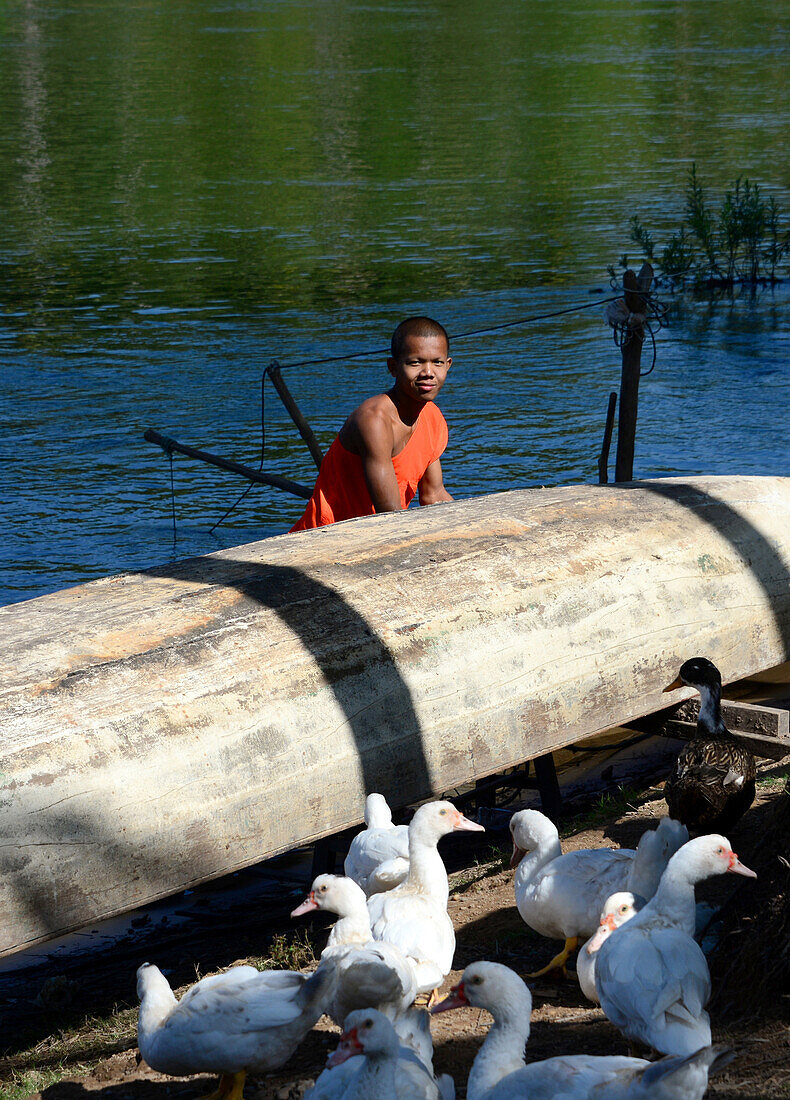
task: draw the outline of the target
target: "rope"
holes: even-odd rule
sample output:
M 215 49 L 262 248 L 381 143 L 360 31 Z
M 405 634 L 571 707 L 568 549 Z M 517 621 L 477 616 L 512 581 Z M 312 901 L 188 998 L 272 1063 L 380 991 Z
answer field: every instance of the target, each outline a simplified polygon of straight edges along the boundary
M 258 472 L 262 471 L 264 462 L 265 452 L 265 391 L 264 384 L 267 372 L 272 364 L 264 370 L 261 379 L 261 451 Z M 220 519 L 216 521 L 210 529 L 208 534 L 212 534 L 237 507 L 250 491 L 255 483 L 251 481 L 243 492 L 238 497 Z
M 451 336 L 452 342 L 473 336 L 511 328 L 601 306 L 622 296 L 618 294 L 581 305 L 524 317 L 511 321 L 458 333 Z M 371 349 L 315 359 L 306 359 L 287 364 L 279 363 L 280 369 L 290 369 L 298 367 L 321 365 L 345 360 L 389 354 L 391 348 L 387 347 Z
M 642 297 L 645 307 L 643 328 L 647 330 L 650 336 L 652 345 L 652 359 L 650 368 L 646 371 L 640 371 L 640 377 L 645 377 L 651 374 L 656 364 L 657 355 L 656 334 L 663 327 L 669 307 L 667 303 L 659 302 L 650 291 L 635 291 Z M 613 339 L 616 346 L 621 349 L 635 336 L 635 330 L 630 328 L 627 319 L 622 322 L 609 321 L 613 331 Z M 619 300 L 625 293 L 625 289 L 613 277 L 610 281 L 611 288 L 623 291 L 615 300 Z M 666 277 L 673 278 L 674 274 Z
M 599 307 L 622 298 L 626 290 L 613 278 L 609 281 L 611 289 L 616 292 L 610 296 L 590 302 L 557 310 L 522 317 L 515 320 L 468 330 L 451 336 L 452 341 L 509 329 Z M 265 456 L 265 379 L 272 365 L 276 362 L 281 369 L 321 365 L 356 359 L 390 354 L 390 347 L 384 347 L 319 358 L 299 360 L 287 365 L 274 360 L 263 370 L 261 377 L 261 448 L 258 470 L 262 472 Z M 653 372 L 657 355 L 655 333 L 662 327 L 668 308 L 646 292 L 642 295 L 647 306 L 645 324 L 652 340 L 652 361 L 649 370 L 640 373 L 640 378 Z M 222 524 L 248 494 L 255 483 L 251 482 L 209 531 L 210 535 Z M 612 325 L 615 344 L 621 348 L 632 338 L 633 332 L 625 325 Z M 662 277 L 670 279 L 685 272 L 676 272 Z M 171 493 L 172 489 L 172 454 L 170 454 L 171 470 Z M 175 532 L 175 504 L 173 495 L 174 527 Z M 651 322 L 656 323 L 655 331 Z

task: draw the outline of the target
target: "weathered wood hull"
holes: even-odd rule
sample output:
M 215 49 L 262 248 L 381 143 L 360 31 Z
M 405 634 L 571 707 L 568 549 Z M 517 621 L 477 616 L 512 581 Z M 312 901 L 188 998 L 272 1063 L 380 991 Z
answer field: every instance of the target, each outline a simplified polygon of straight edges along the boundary
M 519 491 L 406 513 L 372 517 L 294 536 L 287 535 L 135 575 L 113 577 L 0 610 L 0 637 L 5 667 L 0 705 L 0 953 L 5 953 L 342 829 L 360 820 L 366 791 L 381 790 L 396 804 L 417 800 L 659 709 L 676 698 L 660 694 L 685 658 L 700 652 L 711 657 L 730 681 L 790 659 L 790 479 L 727 477 Z

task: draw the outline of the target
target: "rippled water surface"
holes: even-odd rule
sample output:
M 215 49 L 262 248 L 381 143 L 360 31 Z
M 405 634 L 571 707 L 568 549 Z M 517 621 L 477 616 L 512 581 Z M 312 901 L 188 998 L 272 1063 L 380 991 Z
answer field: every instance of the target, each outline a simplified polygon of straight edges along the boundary
M 637 0 L 633 3 L 537 0 L 436 0 L 430 3 L 134 1 L 123 3 L 8 1 L 0 14 L 0 211 L 0 334 L 5 535 L 0 552 L 3 603 L 23 599 L 85 580 L 283 532 L 302 510 L 299 500 L 256 486 L 213 536 L 208 531 L 244 488 L 237 478 L 183 458 L 174 459 L 176 538 L 174 546 L 169 463 L 141 434 L 148 427 L 257 467 L 260 454 L 260 376 L 264 365 L 385 347 L 396 321 L 414 311 L 433 313 L 454 333 L 598 301 L 608 293 L 607 265 L 630 252 L 629 219 L 636 212 L 662 242 L 682 219 L 685 174 L 694 160 L 715 204 L 737 175 L 757 180 L 790 213 L 787 149 L 790 112 L 790 5 L 784 0 Z M 503 488 L 595 480 L 606 402 L 619 377 L 619 356 L 597 306 L 581 312 L 455 342 L 455 361 L 440 403 L 452 427 L 444 480 L 460 498 Z M 790 391 L 788 290 L 786 285 L 713 303 L 688 296 L 673 301 L 652 374 L 642 382 L 635 474 L 639 476 L 726 472 L 790 474 L 790 450 L 784 424 Z M 352 406 L 387 385 L 383 354 L 290 371 L 289 384 L 325 447 Z M 315 474 L 306 451 L 270 388 L 266 400 L 266 468 L 305 481 Z

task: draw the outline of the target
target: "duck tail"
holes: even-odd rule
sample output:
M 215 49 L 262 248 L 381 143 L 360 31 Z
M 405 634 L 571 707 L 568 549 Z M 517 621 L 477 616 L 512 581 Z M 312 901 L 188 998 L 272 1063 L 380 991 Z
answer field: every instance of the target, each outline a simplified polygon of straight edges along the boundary
M 672 1090 L 672 1095 L 677 1095 L 677 1090 L 682 1081 L 691 1085 L 694 1079 L 704 1074 L 705 1086 L 709 1076 L 718 1072 L 731 1062 L 735 1056 L 734 1050 L 722 1045 L 706 1046 L 689 1055 L 671 1055 L 663 1057 L 648 1067 L 641 1076 L 641 1083 L 647 1096 L 663 1097 L 662 1086 Z M 697 1090 L 693 1089 L 690 1095 L 697 1095 Z

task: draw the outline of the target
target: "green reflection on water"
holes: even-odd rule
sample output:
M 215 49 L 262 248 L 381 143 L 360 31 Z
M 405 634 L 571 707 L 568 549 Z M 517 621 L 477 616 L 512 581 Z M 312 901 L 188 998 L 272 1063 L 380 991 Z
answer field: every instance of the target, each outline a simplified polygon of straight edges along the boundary
M 597 279 L 627 246 L 628 218 L 638 211 L 660 232 L 678 220 L 685 167 L 695 158 L 711 188 L 721 188 L 740 172 L 777 186 L 776 144 L 787 135 L 789 4 L 773 2 L 642 0 L 632 4 L 501 0 L 374 4 L 331 2 L 210 3 L 206 0 L 101 4 L 78 0 L 63 4 L 19 0 L 6 5 L 0 30 L 0 91 L 4 105 L 4 135 L 0 141 L 0 202 L 5 213 L 1 292 L 8 308 L 28 315 L 8 321 L 30 344 L 68 339 L 60 312 L 81 305 L 88 323 L 125 317 L 141 306 L 227 304 L 234 310 L 328 308 L 444 297 L 541 284 L 575 285 Z

